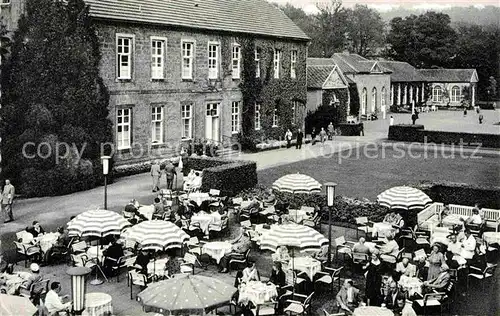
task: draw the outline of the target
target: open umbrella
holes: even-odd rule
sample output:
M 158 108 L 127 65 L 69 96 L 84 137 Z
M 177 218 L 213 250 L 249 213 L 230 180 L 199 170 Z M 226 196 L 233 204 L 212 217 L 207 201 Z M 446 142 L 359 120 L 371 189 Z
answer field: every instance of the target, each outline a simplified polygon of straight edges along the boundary
M 4 315 L 9 316 L 7 315 L 26 316 L 32 316 L 38 310 L 27 297 L 7 295 L 8 294 L 0 294 L 0 315 Z
M 227 304 L 236 290 L 233 286 L 214 278 L 197 275 L 181 274 L 174 278 L 150 284 L 145 290 L 138 294 L 138 298 L 147 311 L 173 315 L 204 315 L 211 310 Z
M 405 186 L 399 186 L 388 189 L 377 196 L 377 200 L 380 205 L 395 209 L 410 210 L 420 210 L 424 208 L 433 201 L 425 193 L 420 190 L 411 187 Z
M 303 174 L 295 173 L 297 174 L 289 174 L 282 177 L 275 181 L 272 186 L 273 189 L 282 192 L 288 192 L 293 194 L 298 193 L 303 193 L 308 194 L 321 192 L 321 184 L 317 181 L 311 177 Z
M 186 242 L 191 237 L 180 228 L 171 222 L 160 220 L 154 220 L 150 221 L 145 221 L 138 224 L 125 231 L 122 235 L 123 238 L 134 241 L 142 246 L 142 249 L 160 251 L 172 248 L 181 248 L 184 242 Z
M 293 247 L 302 252 L 320 250 L 323 246 L 328 245 L 328 239 L 312 228 L 306 226 L 295 224 L 286 224 L 284 225 L 274 225 L 268 230 L 263 232 L 261 238 L 261 249 L 265 249 L 275 251 L 280 246 L 286 246 Z
M 84 237 L 89 236 L 104 237 L 110 235 L 119 235 L 122 231 L 122 230 L 131 225 L 127 220 L 116 212 L 105 210 L 89 210 L 80 214 L 68 223 L 69 235 L 75 235 Z

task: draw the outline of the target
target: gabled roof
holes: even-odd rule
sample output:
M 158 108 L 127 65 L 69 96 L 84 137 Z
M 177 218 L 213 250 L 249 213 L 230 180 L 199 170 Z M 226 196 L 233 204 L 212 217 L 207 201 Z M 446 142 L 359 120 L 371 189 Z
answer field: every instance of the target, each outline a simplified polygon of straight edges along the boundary
M 283 38 L 288 38 L 307 41 L 309 37 L 278 8 L 264 0 L 85 0 L 90 7 L 90 13 L 92 17 L 105 20 L 116 20 L 125 22 L 155 24 L 209 30 L 214 30 L 239 33 L 254 34 Z
M 332 57 L 333 59 L 344 73 L 348 74 L 349 73 L 390 73 L 390 70 L 380 66 L 377 61 L 367 59 L 357 54 L 341 53 L 335 53 Z
M 425 81 L 424 77 L 421 74 L 417 69 L 410 64 L 406 62 L 394 61 L 378 61 L 379 65 L 392 71 L 391 76 L 391 82 L 420 82 Z
M 349 83 L 342 73 L 340 69 L 331 58 L 307 58 L 307 88 L 317 89 L 321 89 L 327 86 L 328 89 L 341 88 L 346 88 Z
M 478 78 L 477 73 L 475 69 L 420 69 L 419 72 L 423 76 L 425 81 L 430 82 L 468 82 L 466 83 L 474 82 L 478 82 Z

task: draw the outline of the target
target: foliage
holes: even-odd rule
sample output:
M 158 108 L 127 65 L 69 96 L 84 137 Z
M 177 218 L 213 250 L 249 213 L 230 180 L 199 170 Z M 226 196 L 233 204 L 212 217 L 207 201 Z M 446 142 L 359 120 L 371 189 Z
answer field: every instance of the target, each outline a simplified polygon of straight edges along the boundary
M 393 19 L 390 23 L 390 30 L 387 36 L 387 42 L 391 48 L 389 56 L 395 60 L 401 61 L 405 61 L 419 68 L 429 68 L 433 66 L 446 67 L 450 67 L 455 54 L 455 48 L 457 36 L 450 24 L 450 18 L 445 14 L 430 11 L 418 16 L 412 15 L 405 18 L 398 17 Z
M 211 157 L 216 157 L 217 155 L 217 151 L 219 148 L 217 144 L 212 143 L 205 139 L 192 139 L 185 143 L 186 150 L 188 155 L 190 156 L 193 154 L 200 155 L 198 156 L 205 155 Z
M 23 193 L 30 195 L 60 194 L 95 186 L 100 181 L 100 144 L 108 142 L 112 139 L 111 123 L 108 119 L 108 93 L 99 75 L 100 56 L 98 39 L 83 0 L 71 0 L 66 3 L 48 0 L 33 0 L 26 3 L 26 10 L 18 24 L 18 29 L 13 36 L 10 58 L 6 61 L 2 70 L 2 87 L 3 91 L 1 115 L 3 119 L 1 129 L 3 141 L 3 166 L 4 175 L 14 180 Z M 32 158 L 28 158 L 22 154 L 23 145 L 30 141 L 36 145 L 45 142 L 51 146 L 47 150 L 45 158 L 36 155 Z M 65 157 L 57 160 L 57 145 L 63 142 L 80 151 L 81 159 L 77 159 L 77 154 L 75 150 L 58 154 Z M 51 182 L 54 187 L 45 187 L 47 182 Z
M 488 101 L 497 96 L 497 82 L 496 80 L 492 75 L 488 80 L 487 93 L 488 91 Z
M 349 42 L 349 50 L 362 56 L 364 56 L 376 54 L 376 49 L 383 45 L 384 35 L 384 23 L 379 13 L 374 9 L 369 8 L 365 5 L 356 4 L 353 9 L 347 10 L 347 38 Z
M 318 132 L 323 128 L 327 130 L 328 125 L 336 120 L 335 111 L 334 107 L 330 105 L 320 105 L 314 112 L 310 111 L 306 117 L 305 121 L 306 127 L 306 133 L 311 133 L 313 126 Z
M 419 142 L 423 140 L 421 131 L 425 129 L 423 125 L 410 125 L 400 124 L 396 125 L 389 126 L 388 139 L 396 141 L 415 142 Z
M 184 173 L 186 174 L 191 169 L 203 171 L 202 178 L 202 190 L 207 191 L 211 189 L 216 189 L 221 190 L 221 194 L 226 195 L 233 195 L 243 190 L 257 186 L 257 178 L 256 163 L 252 161 L 234 161 L 215 158 L 189 157 L 184 167 Z
M 317 5 L 318 13 L 313 16 L 314 21 L 315 31 L 311 36 L 312 40 L 311 46 L 309 50 L 309 55 L 312 57 L 330 57 L 335 53 L 343 50 L 346 46 L 347 40 L 345 35 L 348 29 L 348 13 L 346 9 L 342 7 L 342 3 L 341 0 L 332 0 L 329 2 L 318 2 Z
M 359 114 L 360 106 L 360 99 L 358 90 L 356 85 L 354 84 L 349 84 L 350 105 L 350 114 L 356 116 L 360 115 Z

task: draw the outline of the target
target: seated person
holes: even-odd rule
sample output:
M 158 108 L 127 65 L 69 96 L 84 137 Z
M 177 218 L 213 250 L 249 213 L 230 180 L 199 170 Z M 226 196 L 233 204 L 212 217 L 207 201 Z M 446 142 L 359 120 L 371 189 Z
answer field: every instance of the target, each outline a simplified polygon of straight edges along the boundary
M 465 225 L 471 225 L 469 224 L 477 225 L 481 225 L 483 222 L 483 220 L 479 214 L 479 210 L 475 208 L 472 211 L 473 213 L 474 214 L 465 220 Z
M 260 281 L 260 275 L 257 269 L 254 261 L 249 261 L 247 262 L 247 266 L 243 271 L 243 275 L 241 280 L 244 284 L 245 283 L 252 281 Z
M 200 189 L 202 185 L 202 177 L 200 173 L 196 171 L 194 179 L 193 178 L 191 188 L 195 190 L 198 189 Z
M 239 238 L 236 239 L 236 241 L 232 242 L 232 250 L 230 253 L 226 253 L 221 259 L 219 264 L 219 268 L 220 272 L 225 273 L 229 272 L 229 264 L 230 260 L 234 258 L 243 259 L 245 254 L 251 247 L 251 243 L 250 239 L 246 235 L 242 233 Z
M 174 275 L 182 273 L 181 272 L 181 265 L 179 261 L 172 256 L 169 255 L 168 258 L 169 258 L 166 264 L 165 265 L 165 274 L 169 277 L 174 277 Z
M 193 184 L 194 179 L 196 178 L 195 172 L 192 168 L 189 173 L 185 179 L 183 186 L 183 191 L 188 191 L 191 187 Z
M 60 234 L 56 242 L 44 255 L 44 263 L 49 265 L 51 260 L 54 255 L 59 254 L 65 253 L 68 249 L 71 239 L 69 236 L 69 231 L 63 227 L 59 227 L 58 229 L 58 233 Z
M 104 271 L 106 275 L 111 276 L 113 267 L 117 266 L 119 258 L 123 257 L 124 255 L 124 251 L 121 242 L 115 238 L 112 242 L 111 244 L 103 253 L 105 257 L 103 265 Z
M 241 211 L 248 210 L 248 211 L 255 210 L 259 210 L 260 208 L 260 201 L 254 196 L 251 200 L 250 204 L 245 207 L 243 207 L 242 206 Z
M 272 256 L 274 261 L 288 261 L 290 260 L 290 256 L 288 250 L 289 249 L 285 246 L 278 246 L 274 255 Z
M 125 206 L 124 212 L 124 216 L 130 218 L 129 221 L 130 222 L 134 225 L 142 221 L 148 220 L 145 216 L 138 211 L 138 210 L 140 206 L 139 202 L 137 200 L 133 199 Z
M 469 260 L 473 258 L 476 246 L 476 241 L 475 237 L 471 234 L 470 230 L 468 229 L 469 228 L 465 229 L 465 238 L 462 243 L 462 250 L 460 256 L 467 260 Z
M 40 282 L 44 279 L 43 275 L 41 274 L 40 273 L 40 268 L 38 264 L 34 263 L 30 264 L 31 275 L 27 280 L 23 282 L 21 286 L 26 290 L 31 291 L 30 293 L 30 297 L 32 301 L 35 305 L 39 303 L 40 297 L 40 295 L 45 289 Z M 30 287 L 33 285 L 33 288 Z
M 439 222 L 440 226 L 442 226 L 442 222 L 445 217 L 449 215 L 450 212 L 449 205 L 448 203 L 445 203 L 442 208 L 438 215 L 439 217 Z
M 62 299 L 66 298 L 67 296 L 60 297 L 59 294 L 61 291 L 61 287 L 59 282 L 52 282 L 50 291 L 47 292 L 45 300 L 45 307 L 47 308 L 49 315 L 61 315 L 62 312 L 65 312 L 68 316 L 73 302 L 62 303 Z
M 396 264 L 396 272 L 400 274 L 405 274 L 410 277 L 415 277 L 416 273 L 416 266 L 410 263 L 409 262 L 409 258 L 406 257 Z
M 423 285 L 424 287 L 424 292 L 427 293 L 431 292 L 434 290 L 441 291 L 445 290 L 449 283 L 451 277 L 448 271 L 449 269 L 448 265 L 444 264 L 442 264 L 439 275 L 435 278 L 431 279 L 428 281 L 424 281 Z
M 353 253 L 359 253 L 370 254 L 370 250 L 368 246 L 365 245 L 365 238 L 363 237 L 361 237 L 358 242 L 359 243 L 354 244 L 352 250 Z
M 473 257 L 469 263 L 469 265 L 477 268 L 481 270 L 482 271 L 487 267 L 486 252 L 486 247 L 484 244 L 478 243 L 476 246 L 475 251 Z
M 134 267 L 139 271 L 139 273 L 143 274 L 147 276 L 148 274 L 147 265 L 149 264 L 150 260 L 149 254 L 146 250 L 142 249 L 139 253 L 134 263 Z
M 402 297 L 403 301 L 404 301 L 404 295 L 398 286 L 396 282 L 392 281 L 389 285 L 389 289 L 384 299 L 384 303 L 387 308 L 392 310 L 397 308 L 398 306 L 398 298 L 400 301 Z
M 462 243 L 457 240 L 457 234 L 453 234 L 448 236 L 449 242 L 447 246 L 447 250 L 445 253 L 446 261 L 449 266 L 453 268 L 456 268 L 461 265 L 455 260 L 454 261 L 453 257 L 458 256 L 460 256 L 462 251 Z
M 395 210 L 391 210 L 391 212 L 387 214 L 386 215 L 383 220 L 384 223 L 389 224 L 396 228 L 400 228 L 404 226 L 404 221 L 401 215 L 397 213 L 396 212 Z
M 312 257 L 318 260 L 323 262 L 328 260 L 328 246 L 325 246 L 321 248 L 320 251 L 316 252 L 317 253 L 312 254 Z
M 34 238 L 36 238 L 40 235 L 46 234 L 45 233 L 45 232 L 43 228 L 42 228 L 38 222 L 39 221 L 33 221 L 32 226 L 32 227 L 27 230 L 28 232 L 32 234 Z
M 163 218 L 163 216 L 165 213 L 165 206 L 161 200 L 160 198 L 156 197 L 154 200 L 154 211 L 152 216 L 153 220 L 155 218 Z
M 267 196 L 263 201 L 264 204 L 269 205 L 274 205 L 274 204 L 276 201 L 276 197 L 273 193 L 273 190 L 271 189 L 270 188 L 267 192 Z
M 277 286 L 278 287 L 278 291 L 280 292 L 282 287 L 286 286 L 286 277 L 284 271 L 283 271 L 281 262 L 275 262 L 272 268 L 272 272 L 268 282 L 273 284 Z M 282 295 L 283 293 L 279 293 L 279 295 Z
M 482 219 L 484 220 L 485 213 L 483 209 L 482 208 L 482 207 L 479 203 L 475 203 L 474 209 L 478 211 L 477 212 Z M 474 213 L 474 210 L 473 211 Z
M 356 309 L 360 303 L 359 290 L 353 286 L 353 281 L 350 279 L 345 279 L 343 287 L 339 291 L 336 296 L 336 302 L 339 308 L 339 312 L 344 312 L 349 314 L 353 314 L 354 309 Z
M 381 258 L 384 258 L 386 256 L 397 257 L 399 250 L 399 246 L 395 240 L 394 241 L 394 236 L 391 234 L 386 237 L 388 241 L 388 242 L 383 245 L 379 248 L 380 252 Z

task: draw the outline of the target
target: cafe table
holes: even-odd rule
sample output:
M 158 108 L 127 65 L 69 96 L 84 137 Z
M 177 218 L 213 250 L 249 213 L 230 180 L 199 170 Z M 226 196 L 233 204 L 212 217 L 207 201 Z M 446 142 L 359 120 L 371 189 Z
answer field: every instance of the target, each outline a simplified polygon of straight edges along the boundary
M 216 260 L 217 264 L 219 264 L 219 263 L 222 258 L 226 253 L 230 253 L 232 251 L 232 247 L 231 243 L 224 241 L 217 241 L 213 242 L 209 242 L 203 245 L 202 252 L 207 255 Z
M 140 206 L 137 211 L 142 215 L 148 219 L 149 220 L 153 219 L 152 218 L 153 212 L 154 214 L 155 209 L 154 205 L 142 205 L 144 206 Z
M 322 270 L 321 262 L 311 257 L 307 256 L 305 257 L 297 257 L 293 258 L 288 265 L 288 268 L 292 268 L 292 267 L 296 270 L 306 273 L 310 280 L 313 280 L 314 275 Z M 292 261 L 293 259 L 293 264 L 292 266 Z
M 56 243 L 58 238 L 61 235 L 57 232 L 53 232 L 55 233 L 48 233 L 35 238 L 35 240 L 39 242 L 40 248 L 41 249 L 43 253 L 45 253 Z
M 399 280 L 398 284 L 406 290 L 407 290 L 410 297 L 414 295 L 415 293 L 422 294 L 422 292 L 423 282 L 419 279 L 415 277 L 413 277 L 401 276 L 400 280 Z
M 290 209 L 288 212 L 288 214 L 289 220 L 299 224 L 305 219 L 310 218 L 310 216 L 308 215 L 306 210 L 300 209 Z
M 113 314 L 112 299 L 110 295 L 106 293 L 94 292 L 96 293 L 89 293 L 85 294 L 85 309 L 82 314 L 84 316 L 98 316 L 111 315 Z
M 382 222 L 375 222 L 374 224 L 373 222 L 372 234 L 375 238 L 375 236 L 382 237 L 386 237 L 392 234 L 395 234 L 398 230 L 397 228 L 393 227 L 393 225 L 388 223 Z
M 86 254 L 88 258 L 89 259 L 93 259 L 97 258 L 98 260 L 98 262 L 102 263 L 103 261 L 104 255 L 104 251 L 109 247 L 108 245 L 102 246 L 98 245 L 96 246 L 92 246 L 87 249 Z
M 490 244 L 491 244 L 495 243 L 500 244 L 500 232 L 484 232 L 482 236 L 485 241 Z
M 361 306 L 363 307 L 359 307 L 354 310 L 352 315 L 355 316 L 392 316 L 395 314 L 390 310 L 388 309 L 383 307 L 371 306 Z
M 165 270 L 165 266 L 169 260 L 168 256 L 167 258 L 155 259 L 151 260 L 147 265 L 148 275 L 155 275 L 159 277 L 163 277 L 166 276 L 167 272 Z
M 239 297 L 238 302 L 242 304 L 248 304 L 248 302 L 252 302 L 255 306 L 269 302 L 278 296 L 277 289 L 274 284 L 267 284 L 263 282 L 257 281 L 251 281 L 246 283 L 241 284 L 239 290 Z
M 219 223 L 220 225 L 221 219 L 220 214 L 213 214 L 203 213 L 201 212 L 191 217 L 191 224 L 193 224 L 198 223 L 203 233 L 207 236 L 209 235 L 209 225 L 211 224 L 215 224 Z

